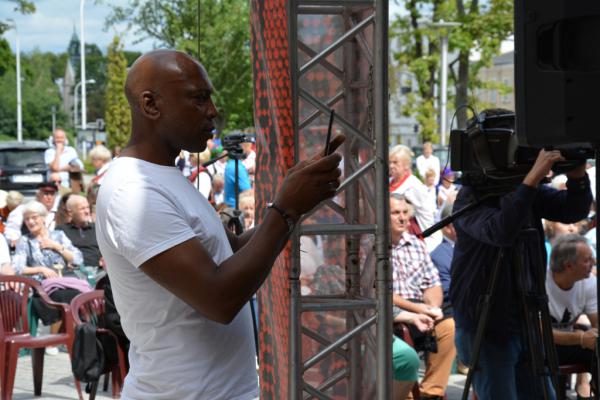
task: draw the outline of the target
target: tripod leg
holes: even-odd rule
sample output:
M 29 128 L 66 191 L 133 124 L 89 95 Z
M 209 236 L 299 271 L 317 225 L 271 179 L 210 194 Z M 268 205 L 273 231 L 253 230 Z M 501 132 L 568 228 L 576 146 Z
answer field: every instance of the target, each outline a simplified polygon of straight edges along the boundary
M 476 331 L 470 363 L 469 370 L 463 391 L 462 400 L 468 400 L 468 396 L 473 379 L 473 375 L 478 368 L 478 366 L 483 338 L 484 333 L 489 319 L 489 315 L 491 307 L 491 303 L 495 295 L 501 262 L 503 258 L 503 249 L 500 248 L 496 257 L 495 263 L 491 273 L 483 302 L 483 305 Z
M 542 390 L 543 398 L 549 400 L 554 399 L 555 395 L 562 396 L 558 389 L 559 385 L 558 378 L 558 365 L 552 333 L 545 289 L 544 271 L 539 250 L 538 232 L 533 229 L 527 229 L 520 235 L 514 257 L 515 272 L 513 277 L 519 298 L 522 332 L 526 339 L 528 349 L 530 366 L 534 377 L 538 377 Z M 531 257 L 530 270 L 525 268 L 523 261 L 525 253 L 525 242 L 534 250 L 528 253 Z M 539 395 L 539 386 L 534 382 L 533 387 L 536 399 Z M 530 293 L 524 283 L 529 283 Z

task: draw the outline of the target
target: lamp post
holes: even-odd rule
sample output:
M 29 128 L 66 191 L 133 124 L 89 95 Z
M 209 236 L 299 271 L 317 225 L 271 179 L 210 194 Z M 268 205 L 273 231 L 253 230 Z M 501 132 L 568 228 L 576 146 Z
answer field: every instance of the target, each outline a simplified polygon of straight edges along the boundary
M 81 127 L 85 130 L 87 126 L 87 118 L 86 89 L 86 82 L 85 59 L 85 47 L 84 24 L 84 8 L 85 0 L 80 0 L 80 30 L 81 28 L 80 37 L 81 37 L 80 42 L 81 76 Z
M 447 82 L 448 50 L 448 41 L 449 31 L 454 27 L 460 26 L 460 23 L 454 22 L 447 22 L 442 19 L 442 20 L 430 24 L 430 27 L 441 29 L 441 75 L 439 104 L 440 114 L 440 122 L 439 126 L 440 130 L 440 142 L 443 147 L 446 143 L 445 137 L 447 128 L 446 126 L 447 122 Z
M 73 112 L 74 120 L 74 129 L 77 129 L 78 119 L 78 114 L 77 110 L 78 106 L 78 87 L 85 85 L 86 83 L 90 84 L 94 84 L 96 83 L 95 79 L 89 79 L 86 81 L 81 81 L 76 84 L 74 88 L 74 114 Z M 83 125 L 83 118 L 82 120 L 82 128 L 85 129 L 86 125 Z M 82 102 L 82 108 L 83 106 L 83 100 Z M 83 114 L 83 109 L 82 112 Z
M 11 19 L 7 20 L 12 23 L 14 29 L 16 34 L 16 71 L 17 103 L 17 139 L 20 143 L 22 140 L 22 107 L 21 84 L 20 59 L 20 40 L 17 26 L 15 21 Z

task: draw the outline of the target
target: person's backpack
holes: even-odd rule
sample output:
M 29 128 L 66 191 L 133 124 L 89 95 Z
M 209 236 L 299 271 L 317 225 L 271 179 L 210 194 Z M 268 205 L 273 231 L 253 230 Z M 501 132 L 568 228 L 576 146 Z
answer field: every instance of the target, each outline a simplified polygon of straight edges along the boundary
M 71 361 L 72 365 L 72 371 L 74 375 L 79 381 L 86 382 L 97 382 L 105 369 L 105 354 L 102 344 L 96 335 L 96 327 L 88 323 L 79 324 L 75 329 L 73 348 L 73 352 Z

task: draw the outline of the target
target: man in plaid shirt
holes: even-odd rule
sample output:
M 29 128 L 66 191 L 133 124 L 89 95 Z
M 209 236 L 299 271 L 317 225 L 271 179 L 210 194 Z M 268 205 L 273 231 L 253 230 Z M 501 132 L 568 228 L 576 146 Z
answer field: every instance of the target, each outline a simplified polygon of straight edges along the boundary
M 393 269 L 393 304 L 403 310 L 428 315 L 436 321 L 434 329 L 438 351 L 429 354 L 424 378 L 420 385 L 421 399 L 443 399 L 456 352 L 454 344 L 454 321 L 452 317 L 444 317 L 441 308 L 443 300 L 443 293 L 439 274 L 430 257 L 423 241 L 408 232 L 409 221 L 413 213 L 413 208 L 403 195 L 391 194 L 390 201 L 390 226 L 392 245 L 391 261 Z

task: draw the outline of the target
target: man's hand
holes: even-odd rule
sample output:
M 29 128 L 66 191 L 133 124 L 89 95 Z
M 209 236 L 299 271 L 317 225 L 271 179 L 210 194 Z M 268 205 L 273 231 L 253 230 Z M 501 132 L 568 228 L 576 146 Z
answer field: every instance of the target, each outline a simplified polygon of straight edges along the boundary
M 421 307 L 420 314 L 424 314 L 430 317 L 435 321 L 439 321 L 439 320 L 443 319 L 443 313 L 441 309 L 437 307 L 433 307 L 422 303 Z
M 334 196 L 340 184 L 340 179 L 341 171 L 338 167 L 341 160 L 341 155 L 334 153 L 324 157 L 320 151 L 317 155 L 310 159 L 299 163 L 290 169 L 274 201 L 275 204 L 281 208 L 297 222 L 301 215 L 309 211 L 322 201 Z M 346 139 L 343 135 L 338 135 L 332 141 L 330 145 L 333 153 Z
M 434 320 L 430 317 L 428 315 L 422 314 L 415 314 L 410 322 L 412 324 L 421 332 L 427 332 L 434 328 Z
M 65 146 L 64 142 L 60 141 L 62 142 L 57 142 L 55 145 L 57 154 L 61 154 L 64 150 Z
M 542 179 L 546 177 L 554 164 L 559 161 L 564 161 L 564 158 L 558 150 L 547 151 L 542 148 L 539 153 L 537 158 L 533 166 L 523 181 L 523 184 L 536 188 L 538 186 Z
M 584 348 L 593 350 L 594 349 L 595 349 L 596 342 L 598 335 L 598 330 L 594 328 L 592 328 L 588 330 L 584 332 L 583 332 L 581 340 L 581 346 Z

